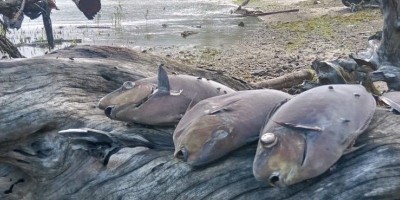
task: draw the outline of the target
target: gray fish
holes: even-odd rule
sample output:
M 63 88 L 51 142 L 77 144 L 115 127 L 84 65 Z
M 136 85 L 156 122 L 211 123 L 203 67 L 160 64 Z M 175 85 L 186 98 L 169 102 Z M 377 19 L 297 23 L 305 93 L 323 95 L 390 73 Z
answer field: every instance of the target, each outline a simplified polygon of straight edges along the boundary
M 102 98 L 99 102 L 98 107 L 105 110 L 105 114 L 112 119 L 123 121 L 152 125 L 170 125 L 177 124 L 186 111 L 200 101 L 207 98 L 219 95 L 236 92 L 235 90 L 214 81 L 187 75 L 172 75 L 168 76 L 162 65 L 159 68 L 158 77 L 152 77 L 133 82 L 128 81 L 124 83 L 122 87 L 114 91 Z
M 186 113 L 177 126 L 174 132 L 173 137 L 175 148 L 175 157 L 183 160 L 193 166 L 203 165 L 222 157 L 232 151 L 250 142 L 257 141 L 260 130 L 265 123 L 266 118 L 270 116 L 277 104 L 291 98 L 290 94 L 275 90 L 266 89 L 264 90 L 257 90 L 239 91 L 235 93 L 213 97 L 200 102 Z
M 347 151 L 351 148 L 355 140 L 368 126 L 374 113 L 376 106 L 375 100 L 371 94 L 367 92 L 363 86 L 359 85 L 331 85 L 314 88 L 298 95 L 279 108 L 266 124 L 260 134 L 260 138 L 253 166 L 253 173 L 257 179 L 267 182 L 274 186 L 284 187 L 290 185 L 318 176 L 327 170 Z

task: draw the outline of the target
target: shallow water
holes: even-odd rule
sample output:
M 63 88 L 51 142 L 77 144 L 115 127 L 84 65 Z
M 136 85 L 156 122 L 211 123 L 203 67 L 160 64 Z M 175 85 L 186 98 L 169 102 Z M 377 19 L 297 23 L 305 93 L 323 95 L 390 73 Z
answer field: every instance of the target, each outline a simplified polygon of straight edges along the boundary
M 91 22 L 78 10 L 72 1 L 58 1 L 57 5 L 61 9 L 52 11 L 53 30 L 55 39 L 75 40 L 56 45 L 56 49 L 79 43 L 84 44 L 109 45 L 122 46 L 142 49 L 174 46 L 185 47 L 195 46 L 200 47 L 218 47 L 222 45 L 228 45 L 238 40 L 248 33 L 263 27 L 261 21 L 253 17 L 244 18 L 231 15 L 229 11 L 238 7 L 229 0 L 102 0 L 102 11 Z M 42 41 L 46 38 L 43 27 L 41 17 L 35 20 L 25 17 L 22 28 L 9 34 L 10 39 L 16 43 L 31 43 L 35 41 Z M 27 57 L 42 54 L 49 49 L 41 47 L 20 46 L 20 51 Z M 194 31 L 199 33 L 185 38 L 181 37 L 182 31 Z M 245 27 L 238 27 L 239 22 L 244 22 Z

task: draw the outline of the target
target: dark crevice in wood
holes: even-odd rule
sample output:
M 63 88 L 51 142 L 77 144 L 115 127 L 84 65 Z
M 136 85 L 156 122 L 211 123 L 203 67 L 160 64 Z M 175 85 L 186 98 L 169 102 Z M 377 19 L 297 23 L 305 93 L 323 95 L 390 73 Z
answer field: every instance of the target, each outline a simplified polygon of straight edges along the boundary
M 12 184 L 8 190 L 4 191 L 4 194 L 8 194 L 12 193 L 12 191 L 15 185 L 19 184 L 17 183 L 22 183 L 26 181 L 23 179 L 19 179 L 19 180 Z

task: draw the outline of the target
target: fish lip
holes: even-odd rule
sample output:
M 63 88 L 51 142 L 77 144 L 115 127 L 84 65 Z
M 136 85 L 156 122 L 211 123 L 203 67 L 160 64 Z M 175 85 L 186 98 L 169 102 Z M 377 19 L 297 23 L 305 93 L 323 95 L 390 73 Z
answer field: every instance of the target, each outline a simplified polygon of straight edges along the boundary
M 150 95 L 149 95 L 144 98 L 140 101 L 135 104 L 133 104 L 135 108 L 139 108 L 141 106 L 153 96 L 152 94 Z
M 109 106 L 104 109 L 104 112 L 107 117 L 113 119 L 115 118 L 113 111 L 115 107 L 114 104 L 113 106 Z
M 276 187 L 285 187 L 286 185 L 283 178 L 282 177 L 279 171 L 276 171 L 272 172 L 270 176 L 268 178 L 268 182 L 271 186 Z
M 103 105 L 102 100 L 102 99 L 97 103 L 96 107 L 103 110 L 107 107 Z
M 181 147 L 179 150 L 174 153 L 174 157 L 176 157 L 176 158 L 185 162 L 188 162 L 189 153 L 185 147 Z

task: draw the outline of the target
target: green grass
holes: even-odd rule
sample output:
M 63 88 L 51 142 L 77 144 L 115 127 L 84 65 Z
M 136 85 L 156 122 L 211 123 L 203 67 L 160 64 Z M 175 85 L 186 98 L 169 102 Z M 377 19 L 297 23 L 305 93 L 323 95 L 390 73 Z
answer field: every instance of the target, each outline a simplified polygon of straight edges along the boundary
M 239 5 L 241 4 L 246 0 L 233 0 L 233 4 L 234 3 Z M 254 3 L 259 2 L 262 0 L 251 0 L 250 3 Z
M 360 11 L 349 15 L 345 15 L 331 16 L 327 15 L 306 20 L 284 23 L 276 24 L 269 27 L 275 29 L 279 31 L 288 31 L 292 35 L 291 39 L 288 43 L 288 50 L 296 50 L 300 48 L 311 39 L 312 39 L 311 35 L 318 35 L 323 38 L 330 40 L 334 39 L 338 34 L 336 27 L 343 27 L 351 25 L 356 25 L 361 23 L 365 23 L 377 19 L 381 19 L 381 16 L 379 10 L 371 10 L 367 9 L 367 10 Z

